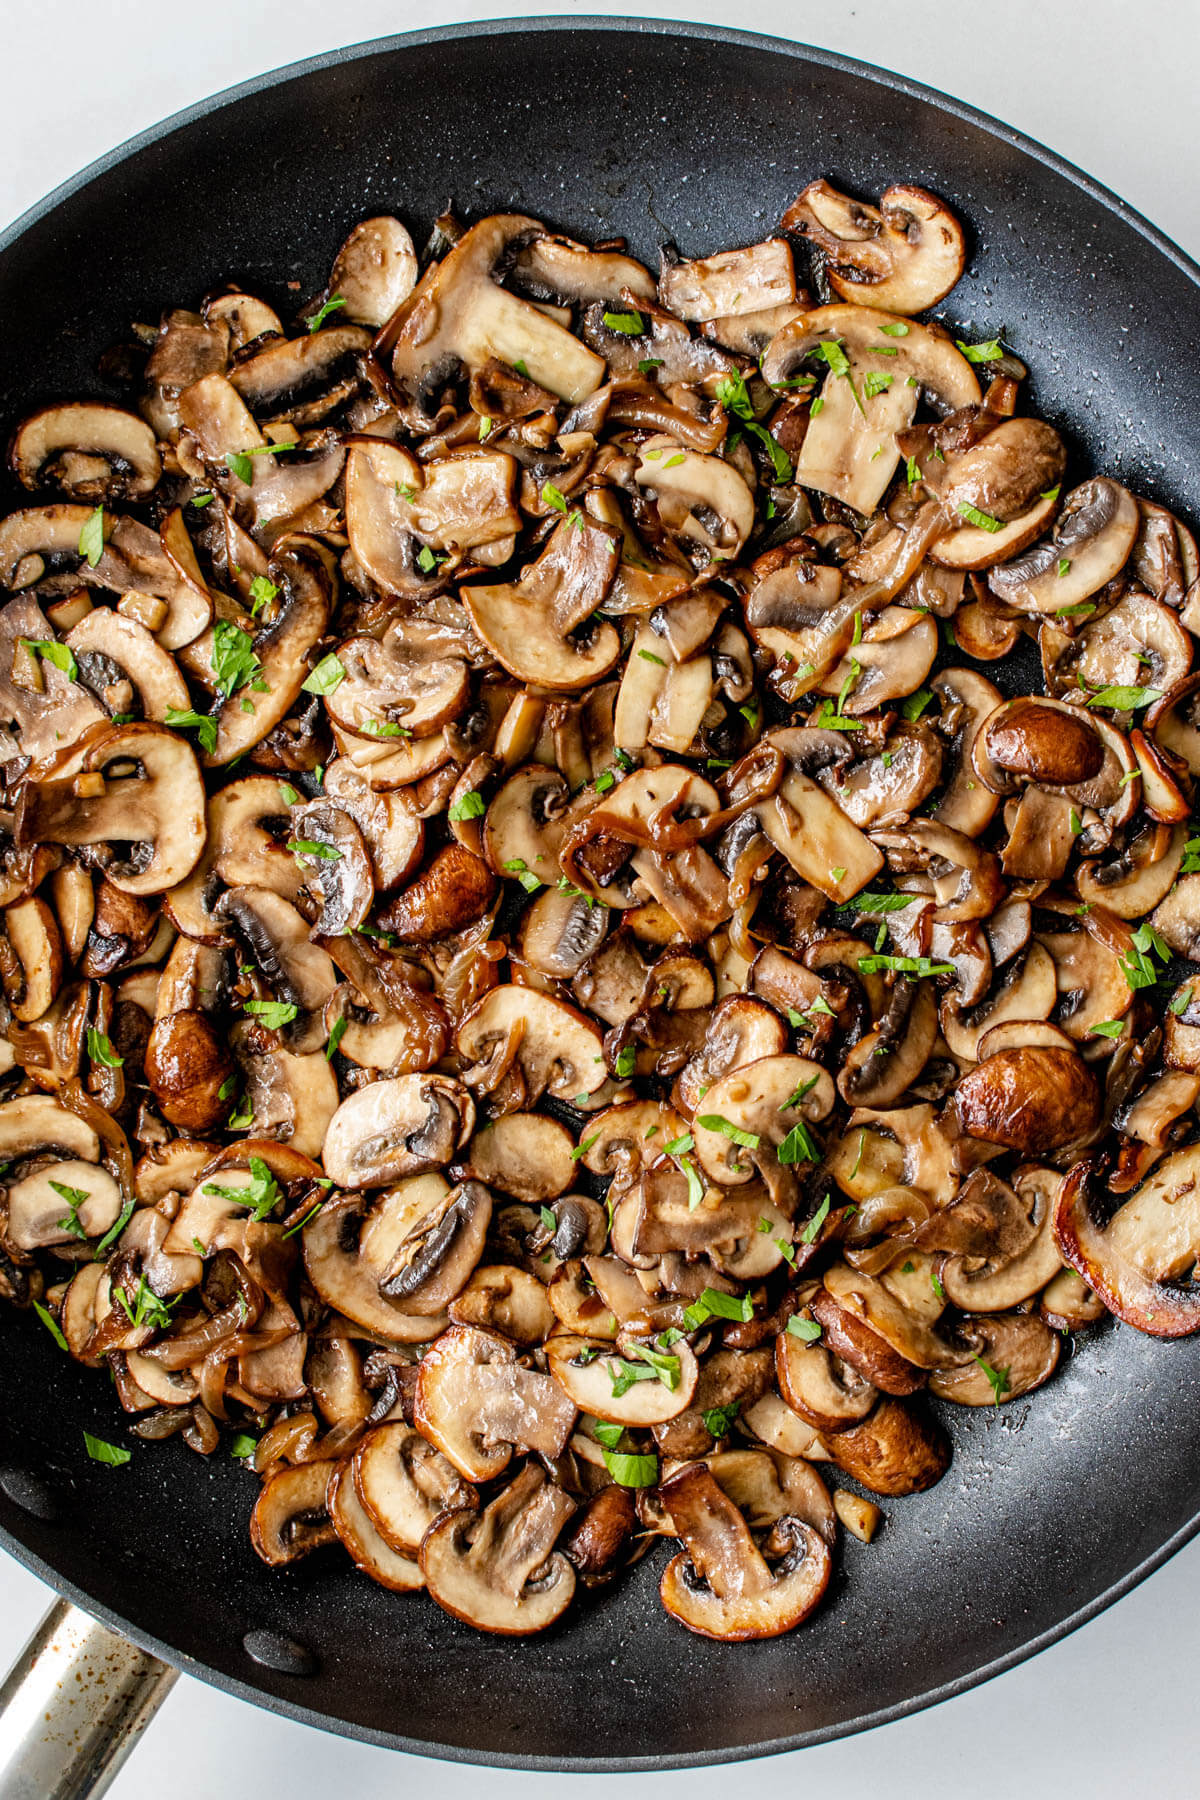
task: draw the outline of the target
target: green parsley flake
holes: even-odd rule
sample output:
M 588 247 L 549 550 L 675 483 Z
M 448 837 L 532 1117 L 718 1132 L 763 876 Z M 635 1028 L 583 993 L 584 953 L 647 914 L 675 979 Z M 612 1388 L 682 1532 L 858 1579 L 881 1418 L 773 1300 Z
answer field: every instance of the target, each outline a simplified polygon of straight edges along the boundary
M 245 1003 L 244 1012 L 260 1019 L 266 1029 L 279 1029 L 296 1019 L 299 1010 L 295 1003 L 263 1000 L 252 1000 Z
M 127 1449 L 112 1444 L 84 1430 L 83 1434 L 85 1446 L 88 1455 L 92 1460 L 104 1465 L 115 1467 L 126 1466 L 131 1460 L 131 1452 Z
M 77 546 L 79 555 L 85 559 L 91 568 L 95 568 L 103 555 L 105 542 L 104 533 L 104 514 L 102 506 L 98 506 L 89 516 L 81 528 Z
M 19 638 L 20 645 L 32 655 L 50 663 L 73 682 L 77 679 L 77 667 L 74 656 L 68 646 L 51 639 L 39 640 Z
M 645 334 L 645 322 L 640 312 L 632 311 L 605 311 L 602 316 L 604 325 L 608 330 L 627 336 L 640 336 Z
M 110 1068 L 118 1068 L 123 1066 L 124 1058 L 116 1052 L 107 1034 L 97 1028 L 89 1027 L 86 1034 L 88 1057 L 94 1062 Z
M 202 715 L 193 710 L 186 710 L 168 706 L 165 711 L 164 722 L 169 726 L 181 729 L 195 729 L 202 749 L 209 754 L 215 753 L 218 728 L 217 719 L 210 715 Z
M 332 313 L 345 307 L 347 303 L 343 297 L 335 294 L 325 301 L 319 309 L 308 321 L 308 330 L 310 334 L 317 332 Z
M 303 691 L 322 696 L 332 694 L 346 677 L 347 671 L 336 654 L 331 652 L 322 658 L 315 666 L 302 685 Z

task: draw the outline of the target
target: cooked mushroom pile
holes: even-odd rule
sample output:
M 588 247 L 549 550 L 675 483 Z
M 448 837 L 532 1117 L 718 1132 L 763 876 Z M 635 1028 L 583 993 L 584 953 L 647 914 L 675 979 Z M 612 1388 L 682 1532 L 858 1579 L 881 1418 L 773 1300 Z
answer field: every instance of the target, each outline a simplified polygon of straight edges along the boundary
M 1007 1405 L 1046 1382 L 1074 1334 L 1108 1315 L 1163 1338 L 1200 1329 L 1200 994 L 1170 981 L 1173 955 L 1200 960 L 1200 839 L 1188 835 L 1200 750 L 1200 557 L 1183 523 L 1102 473 L 1074 481 L 1061 435 L 1022 407 L 1024 367 L 1005 347 L 919 321 L 963 272 L 963 230 L 935 197 L 903 186 L 866 205 L 814 181 L 768 241 L 650 273 L 616 242 L 587 248 L 522 215 L 440 221 L 422 256 L 395 218 L 365 220 L 339 250 L 327 289 L 286 319 L 261 297 L 225 286 L 105 354 L 127 401 L 53 404 L 17 425 L 9 458 L 24 499 L 0 523 L 2 1052 L 0 1282 L 73 1358 L 110 1374 L 133 1436 L 243 1457 L 262 1481 L 249 1529 L 258 1555 L 281 1567 L 336 1539 L 365 1573 L 492 1633 L 536 1633 L 661 1536 L 680 1540 L 660 1579 L 663 1606 L 691 1631 L 728 1640 L 778 1635 L 809 1616 L 828 1584 L 839 1522 L 869 1543 L 886 1498 L 929 1488 L 951 1460 L 938 1404 Z M 88 1435 L 89 1454 L 113 1465 L 141 1452 Z

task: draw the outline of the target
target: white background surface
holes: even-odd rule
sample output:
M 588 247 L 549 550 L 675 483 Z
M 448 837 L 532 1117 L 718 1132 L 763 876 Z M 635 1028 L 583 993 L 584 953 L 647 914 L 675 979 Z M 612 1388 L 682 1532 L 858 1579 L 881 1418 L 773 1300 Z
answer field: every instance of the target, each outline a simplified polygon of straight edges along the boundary
M 1200 1544 L 1194 1544 L 1127 1599 L 1071 1639 L 989 1685 L 913 1719 L 837 1744 L 748 1766 L 635 1777 L 540 1777 L 428 1763 L 353 1744 L 273 1718 L 184 1679 L 111 1791 L 115 1800 L 208 1800 L 235 1790 L 305 1800 L 337 1794 L 380 1800 L 421 1785 L 439 1800 L 485 1791 L 490 1800 L 559 1800 L 585 1791 L 596 1800 L 678 1799 L 710 1800 L 738 1793 L 749 1776 L 761 1800 L 793 1795 L 809 1782 L 843 1784 L 876 1800 L 1003 1800 L 1082 1791 L 1092 1800 L 1160 1793 L 1180 1798 L 1200 1794 L 1194 1735 L 1196 1669 L 1200 1668 Z M 692 2 L 646 7 L 655 16 L 734 24 L 839 50 L 924 80 L 1003 118 L 1089 170 L 1200 257 L 1200 185 L 1195 178 L 1195 95 L 1200 76 L 1196 0 L 1007 0 L 1007 4 L 913 0 L 823 0 L 821 5 Z M 504 16 L 516 6 L 427 3 L 420 11 L 367 0 L 341 7 L 324 0 L 253 1 L 203 8 L 138 0 L 65 0 L 34 6 L 9 1 L 4 16 L 5 96 L 0 121 L 0 220 L 8 220 L 113 144 L 217 89 L 342 43 L 455 20 Z M 50 1596 L 40 1584 L 0 1553 L 0 1664 L 6 1664 L 26 1640 Z M 546 4 L 537 10 L 572 14 L 583 9 Z M 596 13 L 632 10 L 594 0 Z M 1193 366 L 1176 373 L 1196 384 Z

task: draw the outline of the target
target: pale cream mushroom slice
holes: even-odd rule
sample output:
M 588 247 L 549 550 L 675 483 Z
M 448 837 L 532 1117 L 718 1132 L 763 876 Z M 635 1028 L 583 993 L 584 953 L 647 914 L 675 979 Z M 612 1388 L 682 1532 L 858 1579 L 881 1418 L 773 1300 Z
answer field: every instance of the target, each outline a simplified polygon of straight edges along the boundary
M 264 1032 L 238 1024 L 232 1034 L 238 1064 L 245 1078 L 244 1103 L 250 1110 L 256 1134 L 272 1137 L 315 1159 L 321 1156 L 328 1128 L 339 1105 L 337 1079 L 323 1050 L 298 1055 L 275 1044 L 266 1045 Z
M 153 430 L 142 418 L 114 406 L 95 402 L 71 402 L 45 407 L 18 426 L 9 449 L 10 467 L 21 484 L 31 490 L 53 486 L 75 501 L 108 501 L 142 498 L 156 486 L 163 469 Z
M 1131 589 L 1113 607 L 1087 622 L 1072 638 L 1054 630 L 1051 620 L 1043 625 L 1039 634 L 1048 690 L 1053 683 L 1059 693 L 1075 685 L 1086 694 L 1111 688 L 1145 688 L 1161 695 L 1174 688 L 1189 675 L 1193 660 L 1193 639 L 1180 623 L 1176 613 L 1138 588 Z
M 161 893 L 183 881 L 200 858 L 205 840 L 205 790 L 192 748 L 175 733 L 151 723 L 131 723 L 102 730 L 69 756 L 70 774 L 24 784 L 16 813 L 15 836 L 18 844 L 58 843 L 68 847 L 98 845 L 128 847 L 124 856 L 118 852 L 106 869 L 106 879 L 124 893 L 143 896 Z
M 314 1290 L 327 1306 L 387 1344 L 423 1344 L 435 1339 L 446 1318 L 407 1312 L 381 1293 L 379 1283 L 395 1246 L 409 1226 L 418 1208 L 429 1203 L 431 1191 L 419 1190 L 415 1199 L 402 1183 L 372 1199 L 358 1193 L 331 1195 L 305 1224 L 300 1235 L 305 1269 Z M 439 1181 L 431 1193 L 443 1191 L 445 1184 Z
M 1027 950 L 1014 956 L 1005 963 L 989 994 L 972 1008 L 959 1008 L 949 996 L 943 1000 L 940 1010 L 941 1031 L 952 1054 L 968 1064 L 977 1061 L 981 1038 L 992 1028 L 1010 1020 L 1036 1021 L 1049 1019 L 1058 1002 L 1055 960 L 1043 944 L 1033 941 Z
M 948 778 L 932 815 L 940 823 L 973 837 L 988 826 L 997 809 L 998 799 L 977 777 L 971 758 L 975 739 L 992 713 L 1001 705 L 1003 697 L 994 684 L 974 670 L 952 668 L 935 674 L 931 686 L 942 707 L 935 727 L 947 743 L 949 756 Z
M 341 1103 L 327 1131 L 323 1163 L 327 1173 L 338 1187 L 365 1189 L 385 1186 L 406 1176 L 449 1164 L 460 1145 L 469 1137 L 474 1124 L 474 1101 L 465 1086 L 450 1077 L 430 1073 L 406 1075 L 362 1086 Z
M 1181 868 L 1188 836 L 1185 826 L 1149 823 L 1132 832 L 1126 843 L 1110 852 L 1081 862 L 1075 876 L 1076 889 L 1083 904 L 1103 907 L 1123 920 L 1139 919 L 1166 903 Z
M 553 1201 L 570 1187 L 575 1175 L 574 1141 L 567 1127 L 558 1119 L 532 1112 L 515 1112 L 498 1117 L 477 1130 L 463 1154 L 462 1165 L 471 1178 L 534 1205 Z
M 494 357 L 512 366 L 523 364 L 533 381 L 575 405 L 599 388 L 605 376 L 605 363 L 569 332 L 530 303 L 501 288 L 492 276 L 504 257 L 545 232 L 538 221 L 519 215 L 493 215 L 468 230 L 439 263 L 433 263 L 384 327 L 377 343 L 377 354 L 389 364 L 393 381 L 416 424 L 428 431 L 434 424 L 432 402 L 447 378 L 464 365 L 473 371 Z
M 364 219 L 354 226 L 335 257 L 327 291 L 326 304 L 341 302 L 336 311 L 344 318 L 376 329 L 382 327 L 409 295 L 418 279 L 418 262 L 412 238 L 403 224 L 392 216 L 382 215 Z
M 818 1532 L 833 1549 L 837 1540 L 837 1519 L 831 1497 L 822 1477 L 807 1461 L 778 1452 L 730 1448 L 706 1456 L 705 1464 L 723 1491 L 741 1511 L 752 1531 L 769 1531 L 782 1519 L 798 1519 Z
M 456 1047 L 465 1064 L 463 1081 L 480 1095 L 495 1095 L 500 1089 L 515 1102 L 506 1110 L 528 1110 L 545 1095 L 561 1100 L 587 1100 L 603 1087 L 607 1078 L 601 1034 L 594 1022 L 570 1004 L 531 989 L 503 985 L 492 990 L 464 1017 L 457 1034 Z
M 761 828 L 795 871 L 836 904 L 843 904 L 866 886 L 884 865 L 883 853 L 857 828 L 806 767 L 820 767 L 821 746 L 811 741 L 813 734 L 803 728 L 785 728 L 771 734 L 766 741 L 781 750 L 789 765 L 776 793 L 755 808 Z
M 614 666 L 620 654 L 620 637 L 611 622 L 595 619 L 615 576 L 620 551 L 612 535 L 576 508 L 559 521 L 536 562 L 527 568 L 518 583 L 492 586 L 474 583 L 464 586 L 461 593 L 476 632 L 503 667 L 520 680 L 558 691 L 573 692 L 597 682 Z
M 675 1476 L 660 1489 L 660 1502 L 686 1548 L 667 1565 L 660 1582 L 660 1598 L 667 1611 L 696 1634 L 732 1643 L 778 1636 L 803 1622 L 819 1603 L 828 1585 L 832 1561 L 827 1543 L 818 1531 L 792 1515 L 775 1521 L 761 1549 L 742 1514 L 708 1469 L 695 1464 Z
M 889 606 L 863 631 L 859 642 L 816 685 L 816 693 L 846 696 L 838 701 L 841 713 L 857 718 L 913 694 L 921 688 L 933 666 L 939 647 L 937 624 L 932 617 L 915 614 L 905 606 Z
M 355 560 L 383 593 L 420 598 L 430 587 L 435 573 L 431 553 L 488 560 L 484 552 L 509 550 L 523 523 L 515 501 L 516 462 L 504 452 L 478 449 L 421 462 L 403 447 L 378 438 L 351 439 L 345 474 L 346 526 Z
M 522 918 L 518 929 L 516 950 L 521 962 L 538 973 L 556 980 L 569 981 L 578 975 L 603 942 L 609 928 L 610 910 L 581 895 L 563 893 L 553 887 L 538 893 Z
M 643 1340 L 621 1333 L 616 1343 L 561 1334 L 550 1339 L 544 1348 L 551 1375 L 575 1407 L 591 1416 L 634 1429 L 660 1425 L 684 1412 L 692 1403 L 699 1377 L 699 1365 L 689 1345 L 682 1338 L 663 1350 L 652 1339 Z
M 898 977 L 891 988 L 886 1009 L 873 1028 L 848 1050 L 838 1077 L 838 1092 L 850 1105 L 883 1109 L 896 1103 L 907 1090 L 917 1082 L 934 1049 L 939 1027 L 937 997 L 931 980 Z
M 186 711 L 190 705 L 187 687 L 173 659 L 152 634 L 134 620 L 106 608 L 95 607 L 68 632 L 65 641 L 75 660 L 79 680 L 94 693 L 110 716 L 119 713 L 164 724 L 171 708 Z
M 779 1391 L 786 1404 L 809 1425 L 826 1436 L 848 1429 L 865 1418 L 875 1405 L 880 1391 L 862 1371 L 819 1339 L 808 1342 L 785 1329 L 775 1340 L 775 1368 Z
M 577 1404 L 551 1375 L 523 1365 L 514 1344 L 494 1333 L 478 1327 L 454 1325 L 437 1339 L 420 1363 L 414 1405 L 414 1420 L 419 1431 L 440 1450 L 468 1481 L 488 1481 L 503 1472 L 518 1449 L 557 1458 L 566 1446 L 577 1415 Z
M 20 594 L 8 602 L 0 613 L 0 723 L 18 730 L 23 754 L 31 757 L 35 776 L 51 769 L 63 759 L 64 747 L 78 744 L 92 728 L 104 722 L 104 713 L 92 694 L 69 675 L 70 664 L 61 669 L 53 658 L 63 653 L 29 650 L 30 643 L 52 645 L 57 641 L 33 594 Z
M 479 1181 L 468 1180 L 455 1186 L 417 1218 L 398 1244 L 380 1280 L 380 1291 L 412 1313 L 439 1314 L 463 1291 L 482 1255 L 492 1215 L 492 1195 Z
M 567 1609 L 575 1589 L 575 1572 L 565 1556 L 553 1547 L 576 1504 L 535 1465 L 531 1463 L 480 1512 L 462 1509 L 444 1514 L 432 1525 L 421 1546 L 421 1565 L 431 1597 L 452 1616 L 480 1630 L 503 1636 L 526 1636 L 548 1628 Z
M 446 1457 L 408 1424 L 400 1420 L 388 1422 L 368 1432 L 356 1449 L 350 1466 L 357 1495 L 378 1532 L 396 1552 L 415 1558 L 427 1529 L 441 1513 L 478 1506 L 478 1491 L 463 1479 Z
M 54 914 L 47 902 L 35 896 L 5 908 L 2 917 L 2 937 L 7 954 L 0 978 L 15 1021 L 23 1025 L 41 1019 L 53 1002 L 63 982 L 65 967 L 63 939 Z
M 965 268 L 966 250 L 963 228 L 944 202 L 924 188 L 894 184 L 884 192 L 877 207 L 844 195 L 823 179 L 810 182 L 783 216 L 783 229 L 803 235 L 823 252 L 829 285 L 845 300 L 864 300 L 902 314 L 915 314 L 935 305 L 956 285 Z
M 229 936 L 229 922 L 215 917 L 212 910 L 220 886 L 266 888 L 292 903 L 303 885 L 304 873 L 283 842 L 289 833 L 290 785 L 272 776 L 260 775 L 237 779 L 209 797 L 207 807 L 207 836 L 203 855 L 187 880 L 167 892 L 163 907 L 177 928 L 198 942 L 219 943 Z
M 1117 575 L 1128 560 L 1138 534 L 1140 519 L 1136 502 L 1126 489 L 1107 476 L 1091 478 L 1065 497 L 1052 534 L 1013 560 L 992 568 L 987 579 L 991 591 L 1008 605 L 1030 614 L 1052 614 L 1087 601 Z
M 736 560 L 753 528 L 755 513 L 754 497 L 745 479 L 729 461 L 686 448 L 669 435 L 656 434 L 639 445 L 635 480 L 656 502 L 659 516 L 669 533 L 686 549 L 704 560 Z
M 827 1118 L 837 1097 L 832 1079 L 822 1065 L 805 1057 L 783 1055 L 764 1058 L 721 1074 L 703 1097 L 693 1123 L 697 1160 L 712 1180 L 732 1188 L 753 1181 L 756 1171 L 776 1197 L 792 1184 L 780 1170 L 819 1159 L 819 1149 L 808 1127 Z
M 397 1551 L 381 1534 L 363 1504 L 356 1488 L 351 1466 L 343 1463 L 335 1466 L 327 1487 L 326 1504 L 330 1520 L 339 1538 L 358 1568 L 391 1592 L 406 1593 L 419 1591 L 425 1584 L 419 1564 L 414 1558 Z
M 686 262 L 663 254 L 658 284 L 659 303 L 678 318 L 697 323 L 753 314 L 792 304 L 796 297 L 796 283 L 790 247 L 783 238 L 774 238 L 747 247 L 720 252 L 706 258 Z
M 481 1264 L 474 1271 L 467 1284 L 450 1304 L 448 1310 L 452 1323 L 486 1328 L 526 1348 L 539 1347 L 555 1328 L 556 1316 L 542 1282 L 528 1271 L 505 1264 Z
M 805 372 L 805 362 L 820 355 L 828 372 L 821 391 L 822 409 L 810 423 L 795 463 L 795 479 L 801 486 L 829 494 L 863 515 L 874 513 L 894 474 L 901 455 L 894 436 L 911 425 L 922 390 L 948 410 L 980 403 L 980 387 L 970 365 L 948 338 L 927 327 L 870 307 L 840 304 L 813 310 L 782 329 L 773 340 L 761 364 L 766 382 L 781 388 Z

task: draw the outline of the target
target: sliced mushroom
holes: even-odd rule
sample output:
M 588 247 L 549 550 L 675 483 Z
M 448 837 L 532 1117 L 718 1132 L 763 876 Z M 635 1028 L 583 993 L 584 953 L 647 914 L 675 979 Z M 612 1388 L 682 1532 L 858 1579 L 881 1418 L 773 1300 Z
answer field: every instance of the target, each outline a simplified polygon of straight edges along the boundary
M 669 436 L 658 434 L 641 443 L 635 478 L 656 500 L 660 517 L 675 537 L 705 560 L 735 560 L 753 528 L 755 501 L 746 482 L 733 465 L 720 458 L 688 449 Z
M 344 303 L 343 317 L 377 329 L 385 324 L 412 291 L 418 276 L 417 258 L 410 234 L 396 218 L 385 215 L 362 220 L 353 228 L 335 257 L 329 284 L 329 296 Z
M 202 779 L 190 746 L 176 734 L 153 724 L 137 723 L 105 728 L 70 756 L 71 774 L 24 784 L 14 824 L 17 844 L 55 842 L 67 845 L 131 845 L 127 858 L 108 862 L 105 877 L 124 893 L 139 895 L 160 893 L 184 880 L 199 859 L 205 839 L 205 797 Z
M 525 571 L 519 584 L 502 586 L 470 585 L 461 591 L 476 630 L 498 661 L 519 679 L 561 691 L 575 691 L 599 680 L 612 668 L 620 653 L 620 640 L 612 624 L 591 622 L 613 581 L 619 552 L 611 535 L 576 509 L 557 525 L 537 562 Z
M 860 1369 L 822 1342 L 808 1343 L 784 1330 L 775 1341 L 776 1378 L 783 1398 L 806 1422 L 825 1434 L 840 1432 L 865 1418 L 875 1405 L 879 1391 Z
M 480 1512 L 459 1509 L 442 1515 L 430 1528 L 421 1546 L 421 1565 L 431 1596 L 452 1616 L 492 1634 L 521 1637 L 547 1628 L 566 1610 L 575 1589 L 575 1572 L 565 1556 L 552 1547 L 575 1506 L 565 1493 L 547 1480 L 543 1471 L 532 1462 Z
M 1032 614 L 1052 614 L 1087 601 L 1119 573 L 1131 553 L 1139 528 L 1138 506 L 1126 489 L 1108 477 L 1095 477 L 1066 496 L 1052 534 L 1013 561 L 992 569 L 988 578 L 992 593 L 1011 606 Z
M 561 1456 L 576 1418 L 576 1404 L 551 1376 L 522 1366 L 512 1343 L 478 1327 L 453 1326 L 442 1335 L 421 1361 L 413 1412 L 418 1430 L 441 1451 L 468 1481 L 486 1481 L 503 1472 L 517 1448 L 553 1457 Z
M 351 1467 L 354 1486 L 364 1509 L 382 1538 L 399 1554 L 415 1558 L 428 1528 L 441 1513 L 478 1506 L 478 1492 L 462 1479 L 448 1459 L 409 1425 L 395 1420 L 370 1431 L 355 1450 Z
M 476 1091 L 494 1096 L 501 1086 L 512 1101 L 505 1110 L 520 1110 L 535 1106 L 544 1093 L 556 1099 L 588 1099 L 603 1087 L 606 1079 L 601 1036 L 594 1023 L 572 1006 L 532 990 L 503 986 L 492 990 L 464 1019 L 457 1035 L 458 1054 L 468 1062 L 463 1078 Z
M 450 1190 L 443 1198 L 415 1221 L 398 1245 L 380 1281 L 381 1292 L 418 1314 L 440 1314 L 465 1286 L 483 1252 L 492 1213 L 492 1197 L 479 1181 L 467 1181 Z
M 450 1163 L 457 1148 L 468 1138 L 474 1124 L 474 1102 L 464 1087 L 449 1077 L 432 1074 L 415 1074 L 369 1084 L 342 1101 L 326 1133 L 324 1164 L 337 1187 L 366 1188 L 382 1187 L 403 1177 Z
M 783 228 L 809 238 L 825 254 L 828 283 L 846 300 L 870 299 L 873 304 L 903 314 L 915 314 L 937 304 L 957 284 L 965 265 L 965 240 L 961 225 L 941 200 L 922 188 L 899 184 L 886 189 L 877 208 L 843 195 L 822 179 L 809 183 L 783 217 Z
M 822 411 L 811 420 L 795 464 L 796 480 L 806 488 L 832 495 L 863 515 L 873 513 L 891 480 L 900 457 L 894 435 L 911 425 L 922 389 L 949 410 L 979 403 L 980 389 L 970 365 L 951 343 L 924 325 L 897 320 L 893 314 L 868 307 L 842 304 L 815 309 L 783 328 L 773 340 L 762 362 L 764 380 L 779 389 L 800 374 L 806 359 L 822 354 L 830 370 L 821 392 Z M 904 336 L 887 335 L 885 328 L 903 324 Z M 864 393 L 868 374 L 876 374 L 869 400 Z
M 699 1376 L 698 1364 L 686 1341 L 677 1341 L 666 1352 L 628 1337 L 619 1340 L 616 1348 L 610 1343 L 562 1335 L 552 1338 L 545 1348 L 551 1375 L 578 1409 L 596 1417 L 633 1428 L 660 1425 L 680 1415 L 692 1402 Z
M 755 1541 L 743 1516 L 707 1469 L 694 1465 L 672 1478 L 660 1490 L 661 1503 L 686 1548 L 667 1565 L 660 1582 L 660 1596 L 666 1610 L 698 1635 L 735 1642 L 778 1636 L 803 1622 L 818 1604 L 828 1584 L 832 1561 L 826 1541 L 816 1530 L 793 1516 L 775 1521 L 765 1547 L 774 1557 L 769 1561 Z
M 526 368 L 532 380 L 574 404 L 588 397 L 604 380 L 604 363 L 566 330 L 525 301 L 499 287 L 491 275 L 503 256 L 545 233 L 539 222 L 516 214 L 489 217 L 470 229 L 440 262 L 434 263 L 389 321 L 379 339 L 379 354 L 388 356 L 395 385 L 426 430 L 434 424 L 429 402 L 460 365 L 477 369 L 491 357 Z
M 435 1337 L 443 1321 L 433 1316 L 407 1313 L 380 1292 L 379 1280 L 416 1207 L 402 1187 L 384 1194 L 373 1206 L 360 1195 L 333 1195 L 303 1226 L 302 1241 L 305 1268 L 313 1287 L 322 1300 L 335 1311 L 389 1343 L 424 1343 Z
M 830 1442 L 830 1454 L 838 1466 L 872 1492 L 886 1496 L 898 1496 L 922 1492 L 940 1481 L 951 1461 L 951 1445 L 940 1427 L 914 1406 L 895 1399 L 884 1399 L 862 1423 L 836 1435 Z
M 720 252 L 713 256 L 688 263 L 663 257 L 658 286 L 660 304 L 681 319 L 698 322 L 752 314 L 792 303 L 797 293 L 790 249 L 785 240 L 777 238 L 741 249 Z
M 560 1121 L 535 1113 L 516 1112 L 501 1116 L 477 1131 L 467 1148 L 464 1161 L 473 1179 L 535 1205 L 554 1200 L 570 1186 L 575 1172 L 572 1135 Z
M 285 1566 L 339 1538 L 325 1504 L 330 1479 L 339 1466 L 333 1461 L 323 1459 L 277 1470 L 265 1481 L 252 1512 L 250 1528 L 251 1543 L 262 1560 L 275 1567 Z
M 392 1592 L 406 1593 L 418 1591 L 424 1584 L 419 1562 L 395 1550 L 379 1532 L 358 1495 L 351 1468 L 343 1464 L 336 1465 L 327 1489 L 327 1506 L 331 1523 L 357 1567 Z
M 1041 1319 L 1030 1313 L 1008 1313 L 963 1322 L 959 1333 L 967 1343 L 977 1346 L 971 1363 L 949 1371 L 935 1371 L 930 1378 L 930 1390 L 940 1398 L 969 1406 L 997 1405 L 1029 1393 L 1049 1379 L 1058 1364 L 1061 1341 L 1057 1333 L 1049 1329 Z
M 1172 1279 L 1193 1267 L 1197 1256 L 1196 1177 L 1200 1149 L 1191 1146 L 1163 1160 L 1140 1189 L 1121 1205 L 1106 1230 L 1098 1226 L 1091 1211 L 1099 1172 L 1094 1162 L 1075 1162 L 1062 1183 L 1055 1219 L 1055 1233 L 1062 1256 L 1117 1318 L 1154 1337 L 1174 1338 L 1200 1331 L 1200 1287 L 1192 1283 L 1181 1287 Z
M 139 498 L 152 491 L 163 470 L 152 428 L 136 415 L 102 403 L 75 402 L 47 407 L 25 420 L 15 433 L 8 453 L 14 475 L 28 489 L 56 486 L 72 500 L 105 501 Z

